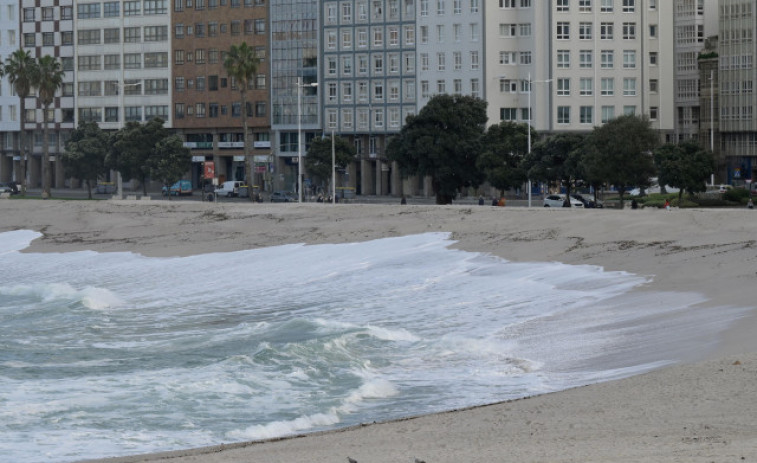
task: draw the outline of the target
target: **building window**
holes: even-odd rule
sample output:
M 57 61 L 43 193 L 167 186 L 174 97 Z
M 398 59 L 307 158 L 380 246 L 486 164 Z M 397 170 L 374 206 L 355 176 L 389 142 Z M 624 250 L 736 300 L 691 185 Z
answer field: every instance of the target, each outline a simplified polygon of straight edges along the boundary
M 144 68 L 168 68 L 168 52 L 154 52 L 152 53 L 144 53 Z
M 592 23 L 588 22 L 580 22 L 579 25 L 579 40 L 590 40 L 593 38 L 593 34 Z
M 623 39 L 631 40 L 636 38 L 636 23 L 632 22 L 625 22 L 622 27 L 623 29 Z
M 570 22 L 558 22 L 556 26 L 556 38 L 560 40 L 570 40 Z
M 569 0 L 557 0 L 556 3 L 556 11 L 559 12 L 568 12 L 569 10 Z
M 593 78 L 582 77 L 580 80 L 580 96 L 593 96 Z
M 167 0 L 144 0 L 144 14 L 146 15 L 167 14 L 168 9 L 167 4 Z
M 606 123 L 615 118 L 615 107 L 613 106 L 602 106 L 602 123 Z
M 624 58 L 623 67 L 627 69 L 631 69 L 636 68 L 636 54 L 635 50 L 624 50 Z
M 147 42 L 168 41 L 168 26 L 144 26 L 144 41 Z
M 601 67 L 604 69 L 612 69 L 614 66 L 614 50 L 601 50 Z
M 100 81 L 84 81 L 78 83 L 78 96 L 102 96 L 102 90 Z
M 119 120 L 119 108 L 117 107 L 106 107 L 104 112 L 105 116 L 104 122 L 118 122 Z
M 101 16 L 100 3 L 84 3 L 77 5 L 77 15 L 78 19 L 87 19 L 100 18 Z
M 614 96 L 614 78 L 610 77 L 603 77 L 601 80 L 601 96 Z
M 139 0 L 134 1 L 134 0 L 124 1 L 124 16 L 135 16 L 140 15 L 141 11 L 141 1 Z
M 102 108 L 93 108 L 79 108 L 79 120 L 85 122 L 102 122 Z
M 24 47 L 30 48 L 36 46 L 36 35 L 33 33 L 24 33 L 23 36 L 24 43 Z
M 23 21 L 26 22 L 35 22 L 35 8 L 31 7 L 32 8 L 24 8 L 23 11 Z
M 570 50 L 557 50 L 557 68 L 565 69 L 570 67 Z
M 78 30 L 78 44 L 83 45 L 100 44 L 101 40 L 101 29 L 92 29 L 90 30 Z
M 601 2 L 600 11 L 604 13 L 610 13 L 614 11 L 614 6 L 613 4 L 614 0 L 601 0 Z
M 636 96 L 637 93 L 636 88 L 636 78 L 623 78 L 623 96 Z
M 659 113 L 658 107 L 650 107 L 649 112 L 650 121 L 651 120 L 657 120 L 658 118 L 658 111 Z
M 104 65 L 106 70 L 112 70 L 121 68 L 120 59 L 120 54 L 111 54 L 109 55 L 104 55 Z
M 141 53 L 132 53 L 130 54 L 124 54 L 124 65 L 125 69 L 141 69 Z
M 70 6 L 64 6 L 62 7 L 61 8 L 61 20 L 69 20 L 73 19 L 73 8 Z
M 557 124 L 570 124 L 570 106 L 557 106 Z
M 631 13 L 635 12 L 635 0 L 622 0 L 622 11 L 625 13 Z
M 580 68 L 593 68 L 593 50 L 581 50 L 579 55 L 580 59 L 580 65 L 579 63 Z
M 570 96 L 570 78 L 557 78 L 557 96 Z
M 43 46 L 54 46 L 54 33 L 52 32 L 43 32 L 42 35 L 42 42 Z
M 120 2 L 115 2 L 111 1 L 103 3 L 103 9 L 104 17 L 120 17 Z
M 141 38 L 141 29 L 138 27 L 125 27 L 124 30 L 124 43 L 136 43 L 140 42 Z
M 593 106 L 580 106 L 580 124 L 593 124 Z
M 101 66 L 100 55 L 80 55 L 78 58 L 78 70 L 101 70 Z
M 611 22 L 602 22 L 600 26 L 600 38 L 603 40 L 614 40 L 614 24 Z

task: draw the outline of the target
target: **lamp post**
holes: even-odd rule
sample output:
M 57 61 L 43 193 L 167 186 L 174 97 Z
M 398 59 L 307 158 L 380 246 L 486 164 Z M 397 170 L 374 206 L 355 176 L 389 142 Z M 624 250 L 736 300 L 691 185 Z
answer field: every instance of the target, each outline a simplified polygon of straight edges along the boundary
M 297 86 L 298 124 L 298 199 L 301 204 L 303 201 L 303 188 L 302 181 L 303 173 L 302 150 L 303 143 L 302 142 L 302 87 L 316 87 L 318 83 L 302 84 L 302 77 L 297 77 Z
M 549 79 L 537 81 L 532 81 L 530 71 L 528 74 L 528 107 L 527 130 L 527 154 L 531 154 L 531 122 L 532 114 L 531 95 L 533 86 L 531 85 L 534 83 L 546 83 L 551 82 L 552 79 Z M 528 207 L 532 207 L 532 193 L 531 182 L 530 177 L 527 181 L 528 195 Z

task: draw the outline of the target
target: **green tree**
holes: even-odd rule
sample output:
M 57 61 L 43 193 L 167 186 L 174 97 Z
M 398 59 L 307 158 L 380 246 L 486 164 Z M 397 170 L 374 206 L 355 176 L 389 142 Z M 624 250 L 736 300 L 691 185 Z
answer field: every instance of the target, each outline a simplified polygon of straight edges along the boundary
M 573 186 L 577 179 L 582 178 L 584 174 L 580 160 L 583 154 L 583 147 L 584 137 L 577 134 L 564 133 L 554 135 L 535 144 L 530 154 L 526 156 L 523 165 L 527 171 L 528 178 L 550 182 L 555 182 L 566 187 L 566 206 L 570 207 L 569 197 Z
M 588 176 L 593 179 L 601 179 L 605 182 L 614 186 L 619 190 L 621 206 L 623 206 L 625 191 L 630 186 L 647 187 L 650 183 L 650 178 L 655 176 L 655 167 L 651 153 L 658 144 L 659 140 L 657 132 L 651 128 L 648 118 L 631 115 L 625 115 L 612 120 L 600 127 L 596 127 L 587 138 L 585 145 L 586 150 L 582 162 Z
M 432 98 L 417 115 L 409 116 L 399 134 L 392 139 L 387 147 L 387 154 L 390 160 L 397 162 L 404 175 L 430 176 L 435 193 L 437 204 L 450 204 L 460 188 L 481 185 L 484 176 L 475 164 L 482 147 L 482 139 L 487 120 L 486 111 L 486 102 L 475 97 L 443 94 Z
M 691 139 L 680 144 L 665 144 L 654 151 L 654 160 L 658 170 L 658 180 L 660 185 L 668 185 L 679 188 L 679 205 L 685 189 L 690 193 L 706 191 L 706 182 L 715 168 L 715 160 L 711 152 L 704 149 L 696 142 Z
M 62 87 L 64 74 L 60 61 L 49 55 L 39 58 L 33 81 L 33 85 L 37 88 L 39 99 L 43 107 L 43 149 L 42 170 L 43 174 L 42 191 L 42 198 L 47 200 L 51 195 L 51 187 L 52 179 L 49 152 L 49 146 L 48 142 L 49 136 L 49 107 L 53 102 L 57 91 Z
M 65 151 L 60 156 L 67 176 L 84 180 L 88 191 L 88 198 L 92 200 L 92 187 L 99 177 L 106 174 L 108 170 L 105 165 L 105 158 L 110 148 L 109 143 L 110 139 L 109 135 L 100 129 L 96 122 L 83 122 L 72 132 L 71 137 L 66 144 Z
M 151 178 L 159 180 L 165 185 L 169 187 L 182 178 L 182 176 L 191 168 L 191 154 L 189 149 L 184 147 L 182 139 L 176 135 L 172 135 L 157 141 L 153 155 L 148 160 Z M 168 197 L 169 201 L 171 196 L 169 193 Z
M 521 165 L 528 149 L 528 125 L 504 121 L 488 128 L 483 137 L 483 151 L 477 160 L 476 165 L 484 175 L 487 181 L 503 195 L 505 190 L 520 186 L 523 182 L 527 180 L 526 173 Z
M 254 81 L 260 61 L 256 54 L 254 48 L 248 46 L 245 41 L 240 44 L 231 46 L 224 60 L 223 65 L 228 75 L 237 86 L 240 92 L 241 100 L 242 120 L 244 141 L 245 173 L 248 185 L 253 182 L 248 139 L 248 123 L 247 119 L 248 115 L 247 92 L 250 83 Z M 252 201 L 254 195 L 250 193 L 250 200 Z
M 331 183 L 332 177 L 332 136 L 317 138 L 312 140 L 306 156 L 304 160 L 307 172 L 320 181 L 321 185 L 326 185 Z M 334 139 L 334 164 L 336 169 L 343 170 L 354 160 L 356 152 L 354 145 L 350 143 L 344 138 L 336 136 Z
M 27 163 L 28 159 L 26 133 L 26 99 L 30 94 L 33 88 L 34 77 L 36 74 L 37 61 L 33 58 L 30 52 L 25 50 L 20 49 L 15 51 L 7 58 L 5 63 L 2 67 L 3 72 L 8 78 L 9 82 L 13 87 L 15 94 L 19 97 L 20 111 L 20 122 L 21 126 L 20 135 L 20 152 L 21 158 L 19 175 L 21 186 L 21 194 L 25 196 L 27 187 L 26 174 Z
M 119 171 L 125 181 L 136 179 L 142 184 L 144 194 L 147 194 L 147 181 L 150 176 L 150 159 L 155 156 L 157 143 L 161 140 L 169 136 L 168 130 L 163 127 L 164 121 L 159 118 L 155 118 L 143 124 L 136 122 L 128 122 L 124 127 L 113 134 L 111 142 L 111 149 L 106 158 L 106 164 L 109 168 Z

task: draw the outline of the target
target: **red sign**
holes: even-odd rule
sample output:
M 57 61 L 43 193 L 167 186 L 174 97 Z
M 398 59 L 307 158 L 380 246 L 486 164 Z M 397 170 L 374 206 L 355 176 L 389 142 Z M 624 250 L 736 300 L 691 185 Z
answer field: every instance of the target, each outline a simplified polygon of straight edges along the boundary
M 215 175 L 214 174 L 214 162 L 212 161 L 205 161 L 204 166 L 204 178 L 207 179 L 213 179 Z

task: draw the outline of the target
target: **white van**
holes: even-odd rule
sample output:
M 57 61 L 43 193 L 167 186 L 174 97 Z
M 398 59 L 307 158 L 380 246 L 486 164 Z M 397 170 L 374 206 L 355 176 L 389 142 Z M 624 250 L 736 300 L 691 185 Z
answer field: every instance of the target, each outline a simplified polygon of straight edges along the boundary
M 245 182 L 239 181 L 226 181 L 216 188 L 215 191 L 216 195 L 220 197 L 224 196 L 227 197 L 233 197 L 238 196 L 239 192 L 239 187 L 243 186 Z

